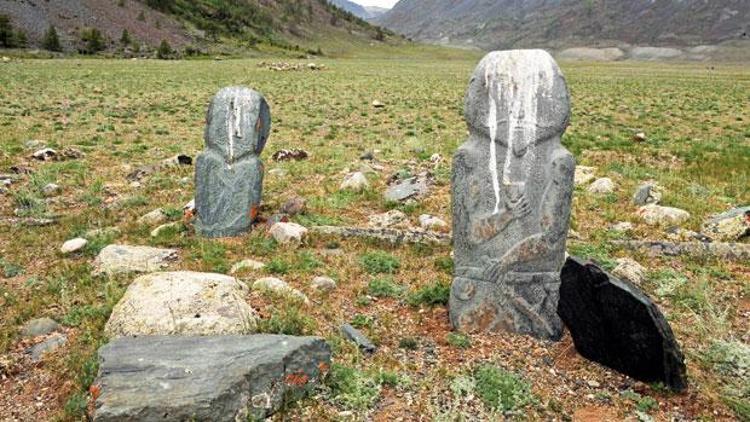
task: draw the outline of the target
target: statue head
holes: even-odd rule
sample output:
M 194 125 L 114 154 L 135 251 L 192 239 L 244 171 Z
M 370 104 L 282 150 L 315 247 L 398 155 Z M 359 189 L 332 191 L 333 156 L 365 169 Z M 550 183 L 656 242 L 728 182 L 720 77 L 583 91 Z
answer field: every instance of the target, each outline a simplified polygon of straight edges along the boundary
M 207 148 L 215 151 L 224 157 L 227 162 L 231 163 L 249 154 L 258 156 L 262 151 L 269 135 L 271 123 L 269 106 L 261 94 L 246 87 L 228 87 L 222 89 L 214 96 L 208 108 L 204 138 Z

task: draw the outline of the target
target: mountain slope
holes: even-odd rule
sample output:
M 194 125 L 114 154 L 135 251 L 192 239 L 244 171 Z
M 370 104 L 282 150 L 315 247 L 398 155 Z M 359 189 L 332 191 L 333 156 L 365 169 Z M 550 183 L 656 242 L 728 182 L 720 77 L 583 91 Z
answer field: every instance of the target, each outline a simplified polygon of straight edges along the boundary
M 331 4 L 332 4 L 354 15 L 363 19 L 371 19 L 375 18 L 384 14 L 388 9 L 377 7 L 367 7 L 363 6 L 351 1 L 347 0 L 329 0 Z
M 366 41 L 383 38 L 383 32 L 352 14 L 332 6 L 325 0 L 65 0 L 0 0 L 0 14 L 8 15 L 14 27 L 22 29 L 27 35 L 30 47 L 40 47 L 45 31 L 51 26 L 55 26 L 66 51 L 75 51 L 81 48 L 84 28 L 96 28 L 101 32 L 107 49 L 113 50 L 121 46 L 119 42 L 124 30 L 128 31 L 133 44 L 147 49 L 156 47 L 164 39 L 177 48 L 191 47 L 195 49 L 220 48 L 228 46 L 239 48 L 256 47 L 264 45 L 285 49 L 295 49 L 298 45 L 304 48 L 315 48 L 327 37 L 334 39 L 350 39 Z
M 467 44 L 489 49 L 534 46 L 559 47 L 579 45 L 613 45 L 619 42 L 654 45 L 696 45 L 748 38 L 750 27 L 750 1 L 743 0 L 495 0 L 402 0 L 376 22 L 416 40 L 457 44 Z

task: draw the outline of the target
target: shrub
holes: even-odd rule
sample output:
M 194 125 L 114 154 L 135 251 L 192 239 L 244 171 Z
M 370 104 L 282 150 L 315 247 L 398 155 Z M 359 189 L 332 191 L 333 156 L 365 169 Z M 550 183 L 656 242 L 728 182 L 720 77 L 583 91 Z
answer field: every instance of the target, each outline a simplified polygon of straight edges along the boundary
M 430 305 L 428 306 L 443 305 L 447 305 L 449 300 L 450 292 L 450 284 L 437 281 L 429 285 L 423 287 L 411 293 L 407 299 L 407 301 L 411 306 Z
M 54 26 L 50 26 L 45 33 L 42 43 L 43 48 L 50 51 L 58 52 L 62 52 L 62 47 L 60 43 L 58 35 Z
M 475 369 L 473 376 L 476 384 L 476 393 L 482 400 L 487 407 L 506 412 L 516 410 L 524 407 L 533 401 L 533 397 L 531 393 L 530 385 L 520 377 L 495 366 L 489 365 L 482 365 Z
M 124 46 L 128 46 L 132 41 L 130 37 L 129 33 L 127 29 L 123 29 L 122 34 L 120 39 L 120 43 Z
M 464 334 L 460 333 L 449 333 L 446 338 L 447 342 L 452 346 L 465 349 L 470 347 L 471 343 L 469 337 Z
M 400 265 L 398 259 L 390 254 L 383 251 L 375 251 L 363 255 L 360 260 L 362 266 L 367 273 L 372 274 L 379 274 L 384 273 L 393 274 L 399 269 Z
M 359 410 L 366 410 L 371 408 L 379 398 L 381 387 L 377 381 L 372 377 L 368 376 L 362 371 L 339 364 L 333 364 L 327 378 L 326 382 L 329 387 L 336 401 L 348 409 Z
M 165 60 L 172 59 L 173 57 L 173 51 L 170 45 L 166 40 L 162 40 L 160 45 L 157 51 L 157 57 L 160 59 Z
M 102 34 L 97 28 L 84 28 L 81 33 L 81 40 L 83 44 L 80 50 L 81 53 L 86 54 L 94 54 L 105 49 L 106 43 Z
M 404 291 L 404 287 L 393 282 L 391 278 L 388 277 L 384 278 L 373 279 L 368 285 L 368 291 L 369 295 L 376 297 L 397 297 L 401 295 Z

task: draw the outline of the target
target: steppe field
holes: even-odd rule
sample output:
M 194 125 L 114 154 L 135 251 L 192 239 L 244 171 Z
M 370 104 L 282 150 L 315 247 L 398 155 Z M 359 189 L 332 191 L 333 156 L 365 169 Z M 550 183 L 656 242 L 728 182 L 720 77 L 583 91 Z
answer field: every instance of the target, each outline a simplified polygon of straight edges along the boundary
M 264 317 L 258 328 L 264 332 L 320 335 L 328 340 L 334 351 L 331 373 L 309 398 L 289 406 L 274 420 L 503 420 L 750 420 L 750 264 L 688 257 L 657 258 L 620 248 L 616 239 L 668 239 L 667 229 L 644 225 L 636 216 L 631 195 L 642 181 L 654 179 L 664 190 L 661 203 L 691 212 L 683 228 L 697 231 L 708 216 L 750 203 L 750 68 L 736 64 L 561 63 L 571 91 L 573 117 L 563 141 L 581 165 L 596 167 L 596 177 L 610 177 L 617 185 L 613 194 L 595 195 L 580 186 L 575 191 L 569 252 L 613 269 L 616 258 L 631 257 L 649 270 L 642 287 L 666 315 L 686 357 L 690 386 L 686 394 L 671 394 L 663 386 L 640 383 L 577 356 L 569 335 L 556 344 L 512 334 L 464 335 L 451 332 L 447 304 L 452 268 L 450 246 L 398 245 L 311 234 L 300 247 L 275 244 L 261 223 L 252 233 L 235 239 L 204 240 L 180 223 L 151 237 L 153 226 L 137 223 L 139 217 L 161 206 L 172 221 L 182 221 L 182 207 L 194 197 L 193 165 L 164 168 L 133 183 L 125 177 L 134 169 L 181 153 L 194 157 L 202 150 L 206 104 L 221 86 L 246 85 L 263 93 L 271 106 L 272 133 L 262 156 L 266 164 L 262 217 L 271 217 L 286 200 L 299 195 L 307 200 L 307 211 L 291 219 L 302 225 L 366 226 L 369 216 L 398 208 L 415 223 L 420 214 L 432 214 L 450 222 L 451 155 L 468 136 L 463 117 L 463 95 L 478 57 L 441 60 L 371 59 L 321 59 L 324 70 L 275 71 L 259 65 L 260 59 L 171 61 L 82 59 L 12 61 L 0 64 L 0 174 L 23 169 L 0 197 L 0 420 L 85 420 L 98 367 L 96 351 L 104 343 L 103 324 L 133 277 L 91 276 L 91 264 L 98 252 L 110 243 L 178 248 L 180 258 L 170 268 L 225 273 L 237 262 L 250 257 L 265 263 L 265 269 L 238 273 L 243 282 L 273 274 L 309 296 L 311 303 L 252 291 L 246 299 Z M 47 316 L 61 323 L 68 342 L 35 363 L 23 351 L 44 338 L 23 338 L 18 331 L 28 320 Z M 391 175 L 415 174 L 429 170 L 436 180 L 428 196 L 409 204 L 386 203 L 382 194 Z M 374 355 L 363 354 L 337 330 L 346 321 L 359 328 L 380 347 Z M 366 166 L 370 187 L 361 194 L 338 190 L 345 174 Z M 37 161 L 30 154 L 42 147 L 79 149 L 86 156 L 57 161 Z M 92 236 L 82 254 L 61 255 L 62 243 L 92 230 L 115 227 Z M 298 147 L 310 153 L 306 160 L 274 162 L 273 152 Z M 337 289 L 322 295 L 309 287 L 313 276 L 329 276 L 337 282 Z M 22 222 L 54 216 L 52 225 L 30 227 Z M 42 189 L 51 182 L 63 189 L 58 196 L 45 197 Z M 633 222 L 634 228 L 626 233 L 609 230 L 617 222 Z M 375 160 L 359 159 L 370 151 Z M 642 131 L 646 140 L 633 140 Z

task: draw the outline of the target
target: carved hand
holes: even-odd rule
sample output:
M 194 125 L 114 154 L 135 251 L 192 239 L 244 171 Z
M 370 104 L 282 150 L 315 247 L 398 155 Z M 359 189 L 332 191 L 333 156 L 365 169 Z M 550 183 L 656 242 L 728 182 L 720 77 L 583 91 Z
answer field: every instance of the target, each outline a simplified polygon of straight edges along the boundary
M 522 194 L 518 200 L 514 202 L 510 201 L 506 202 L 506 206 L 512 214 L 514 219 L 519 219 L 524 217 L 530 213 L 531 207 L 528 200 L 526 199 L 525 194 Z

